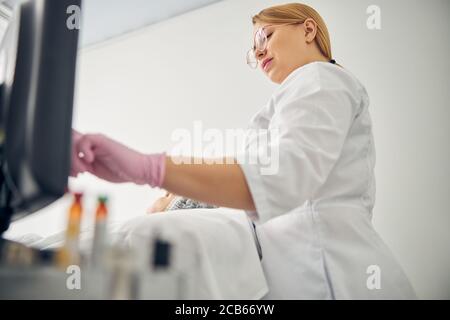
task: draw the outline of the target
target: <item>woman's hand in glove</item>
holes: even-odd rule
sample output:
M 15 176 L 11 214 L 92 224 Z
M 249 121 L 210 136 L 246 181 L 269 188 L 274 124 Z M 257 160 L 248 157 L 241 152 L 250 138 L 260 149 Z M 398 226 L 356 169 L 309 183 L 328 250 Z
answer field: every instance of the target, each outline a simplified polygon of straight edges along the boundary
M 82 172 L 89 172 L 102 179 L 116 183 L 132 182 L 141 185 L 148 184 L 154 187 L 160 187 L 163 181 L 165 172 L 165 154 L 155 154 L 147 155 L 131 149 L 116 141 L 101 134 L 87 134 L 81 135 L 75 131 L 73 138 L 73 152 L 76 156 L 72 164 L 72 172 L 74 176 Z

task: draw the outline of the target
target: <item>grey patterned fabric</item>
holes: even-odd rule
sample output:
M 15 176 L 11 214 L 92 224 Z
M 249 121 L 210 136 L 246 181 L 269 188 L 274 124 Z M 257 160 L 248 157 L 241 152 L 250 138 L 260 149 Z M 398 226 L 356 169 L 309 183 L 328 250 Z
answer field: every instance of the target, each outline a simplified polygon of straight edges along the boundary
M 196 201 L 191 199 L 178 196 L 176 196 L 169 204 L 166 209 L 166 211 L 184 209 L 205 208 L 217 208 L 216 206 Z

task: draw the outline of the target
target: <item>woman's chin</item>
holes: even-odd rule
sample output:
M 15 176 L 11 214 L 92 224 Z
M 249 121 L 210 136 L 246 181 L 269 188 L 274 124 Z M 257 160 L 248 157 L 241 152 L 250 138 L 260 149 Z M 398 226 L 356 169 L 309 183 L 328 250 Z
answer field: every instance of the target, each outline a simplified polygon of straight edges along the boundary
M 279 73 L 275 72 L 272 69 L 268 71 L 266 75 L 272 82 L 279 84 L 283 81 L 282 80 Z

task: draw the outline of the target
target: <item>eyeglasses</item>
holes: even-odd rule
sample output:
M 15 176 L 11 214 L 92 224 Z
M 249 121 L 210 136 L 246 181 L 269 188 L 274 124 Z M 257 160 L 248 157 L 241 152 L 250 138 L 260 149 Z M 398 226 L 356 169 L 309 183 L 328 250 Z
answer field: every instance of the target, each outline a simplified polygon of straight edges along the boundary
M 289 25 L 300 24 L 302 23 L 297 22 L 293 23 L 289 23 L 273 25 L 267 25 L 258 29 L 255 34 L 254 39 L 254 46 L 247 52 L 246 59 L 247 63 L 251 68 L 256 69 L 258 65 L 258 61 L 257 56 L 258 52 L 262 52 L 266 50 L 269 38 L 272 33 L 267 34 L 269 33 L 264 30 L 268 27 L 279 27 Z

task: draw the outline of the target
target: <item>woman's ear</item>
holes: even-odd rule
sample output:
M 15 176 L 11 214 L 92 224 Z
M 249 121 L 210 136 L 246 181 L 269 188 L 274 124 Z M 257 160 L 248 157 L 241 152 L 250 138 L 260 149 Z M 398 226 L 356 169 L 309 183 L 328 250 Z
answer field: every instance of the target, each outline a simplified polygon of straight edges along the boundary
M 307 18 L 303 24 L 305 35 L 305 39 L 307 43 L 311 43 L 314 41 L 317 31 L 317 24 L 313 19 L 309 18 Z

